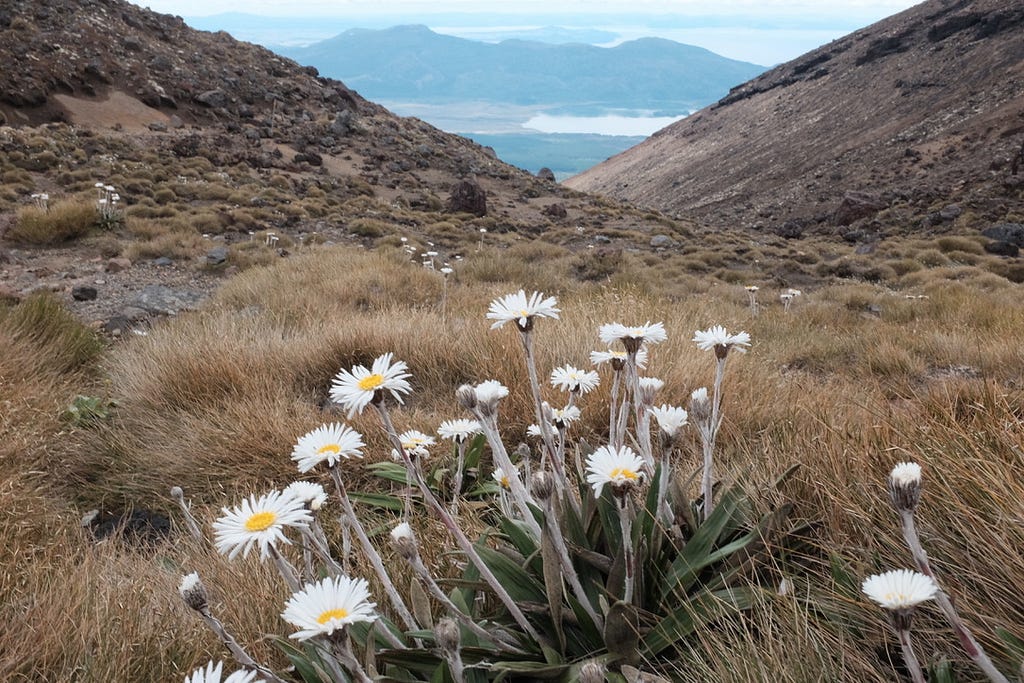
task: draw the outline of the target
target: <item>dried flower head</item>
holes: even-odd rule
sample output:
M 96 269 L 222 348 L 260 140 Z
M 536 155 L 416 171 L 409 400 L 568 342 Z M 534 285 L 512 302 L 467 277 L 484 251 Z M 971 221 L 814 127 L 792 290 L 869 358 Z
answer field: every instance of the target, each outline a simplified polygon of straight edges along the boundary
M 888 487 L 891 503 L 897 511 L 904 511 L 913 512 L 919 503 L 921 492 L 922 471 L 919 464 L 911 462 L 903 462 L 897 464 L 890 473 Z
M 391 543 L 398 553 L 404 558 L 408 560 L 414 558 L 418 552 L 415 536 L 411 527 L 407 522 L 402 522 L 393 528 L 390 533 Z
M 192 572 L 183 576 L 179 584 L 179 593 L 186 605 L 190 608 L 196 611 L 204 611 L 208 606 L 208 597 L 206 589 L 197 572 Z
M 450 618 L 446 617 L 439 620 L 434 629 L 435 640 L 438 646 L 444 651 L 450 653 L 457 651 L 459 648 L 461 640 L 459 626 Z

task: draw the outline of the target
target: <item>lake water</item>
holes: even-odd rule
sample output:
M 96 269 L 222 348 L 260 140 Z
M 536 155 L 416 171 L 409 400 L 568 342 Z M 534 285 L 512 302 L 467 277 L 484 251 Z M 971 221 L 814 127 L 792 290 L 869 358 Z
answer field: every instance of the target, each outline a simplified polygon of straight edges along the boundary
M 532 116 L 522 124 L 523 128 L 544 133 L 575 133 L 620 136 L 647 136 L 685 117 L 685 115 L 674 117 L 648 116 L 644 117 L 617 115 L 591 116 L 583 117 L 579 116 L 555 115 L 541 113 Z

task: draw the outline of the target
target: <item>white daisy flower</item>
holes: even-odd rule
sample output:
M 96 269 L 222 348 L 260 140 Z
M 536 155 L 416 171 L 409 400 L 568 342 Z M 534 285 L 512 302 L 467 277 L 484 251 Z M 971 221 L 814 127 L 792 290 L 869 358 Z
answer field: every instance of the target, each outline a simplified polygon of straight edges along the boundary
M 516 293 L 506 295 L 491 302 L 486 318 L 496 321 L 492 324 L 491 329 L 502 327 L 505 323 L 515 321 L 520 329 L 526 331 L 532 329 L 534 317 L 547 317 L 555 319 L 559 318 L 559 311 L 555 297 L 544 298 L 542 293 L 534 292 L 527 298 L 523 289 Z
M 608 446 L 603 446 L 596 449 L 586 460 L 587 482 L 592 485 L 595 497 L 599 497 L 605 484 L 610 484 L 616 488 L 634 485 L 642 481 L 643 475 L 642 469 L 643 461 L 630 447 L 624 446 L 618 449 L 614 449 Z
M 342 459 L 364 456 L 360 448 L 365 446 L 360 433 L 343 424 L 334 423 L 323 425 L 299 438 L 290 457 L 296 462 L 300 472 L 305 473 L 322 463 L 326 463 L 328 467 L 333 467 Z
M 714 350 L 717 358 L 724 358 L 730 349 L 735 348 L 742 353 L 747 350 L 741 347 L 750 345 L 750 336 L 745 331 L 730 335 L 724 327 L 716 325 L 704 331 L 696 331 L 693 340 L 701 350 Z
M 460 443 L 464 442 L 472 436 L 481 432 L 481 426 L 478 421 L 464 418 L 444 421 L 438 429 L 438 433 L 441 438 L 448 439 L 456 443 Z
M 609 349 L 606 351 L 591 351 L 590 356 L 591 364 L 598 366 L 607 363 L 611 363 L 619 370 L 628 357 L 626 351 Z M 645 368 L 648 360 L 648 353 L 646 349 L 642 347 L 637 351 L 636 362 L 638 368 Z
M 649 413 L 655 418 L 662 432 L 666 434 L 669 438 L 674 438 L 682 427 L 686 425 L 688 420 L 688 414 L 686 410 L 680 407 L 671 406 L 664 404 L 659 407 L 653 407 L 649 409 Z
M 638 391 L 641 402 L 645 405 L 649 406 L 653 404 L 655 394 L 664 387 L 664 381 L 654 377 L 640 377 L 638 380 Z
M 213 523 L 217 550 L 232 560 L 241 553 L 244 558 L 255 544 L 260 547 L 261 559 L 269 557 L 269 547 L 279 541 L 290 543 L 284 534 L 284 529 L 289 526 L 304 527 L 313 519 L 303 503 L 291 495 L 275 490 L 258 498 L 253 495 L 232 509 L 222 508 L 223 516 Z
M 617 341 L 621 341 L 629 351 L 632 345 L 638 348 L 643 344 L 653 345 L 667 340 L 667 335 L 662 322 L 652 323 L 648 321 L 645 325 L 628 326 L 617 323 L 603 324 L 599 329 L 599 337 L 604 344 L 611 345 Z
M 284 493 L 292 496 L 300 500 L 312 510 L 319 510 L 326 501 L 328 496 L 324 488 L 321 484 L 315 482 L 301 481 L 296 481 L 284 488 Z
M 579 408 L 575 406 L 567 406 L 562 408 L 551 409 L 551 420 L 553 425 L 557 428 L 561 429 L 578 420 L 581 416 L 581 412 Z
M 351 372 L 342 370 L 335 376 L 330 393 L 331 399 L 347 408 L 349 418 L 363 410 L 374 399 L 378 392 L 388 390 L 397 402 L 402 403 L 401 394 L 409 394 L 412 388 L 407 380 L 410 376 L 406 363 L 402 361 L 392 362 L 393 354 L 389 352 L 375 359 L 370 370 L 361 365 L 353 367 Z
M 755 285 L 748 285 L 744 287 L 747 292 L 755 293 L 759 291 L 759 287 Z
M 903 610 L 912 608 L 922 602 L 933 598 L 938 591 L 938 587 L 932 578 L 922 573 L 906 569 L 889 571 L 882 574 L 870 576 L 862 582 L 862 591 L 871 599 L 887 610 Z
M 490 415 L 496 412 L 498 401 L 509 395 L 509 390 L 497 380 L 486 380 L 472 387 L 475 400 L 475 409 L 479 411 L 481 415 Z
M 503 468 L 496 468 L 492 473 L 492 479 L 500 486 L 505 489 L 510 489 L 510 478 L 518 478 L 518 470 L 513 469 L 511 473 L 505 472 Z
M 553 386 L 567 392 L 577 392 L 581 394 L 589 393 L 599 385 L 599 374 L 595 371 L 586 371 L 566 365 L 552 370 L 550 381 Z
M 527 429 L 527 436 L 538 438 L 542 437 L 542 432 L 539 425 L 534 423 L 529 425 Z M 554 425 L 549 426 L 553 429 L 555 429 Z
M 328 577 L 315 584 L 307 584 L 301 591 L 294 593 L 287 603 L 281 617 L 301 630 L 289 636 L 294 639 L 306 640 L 319 635 L 328 635 L 353 623 L 375 621 L 377 616 L 374 612 L 376 604 L 369 601 L 370 595 L 366 579 L 355 579 L 342 575 L 335 577 Z
M 428 446 L 436 444 L 436 440 L 431 436 L 417 430 L 409 430 L 399 435 L 399 440 L 403 448 L 408 454 L 423 457 L 429 456 Z
M 196 669 L 190 676 L 185 677 L 185 683 L 222 683 L 222 674 L 223 662 L 217 662 L 216 667 L 211 660 L 205 668 Z M 223 679 L 223 683 L 264 683 L 264 679 L 260 679 L 256 678 L 258 672 L 241 670 L 231 674 L 225 679 Z

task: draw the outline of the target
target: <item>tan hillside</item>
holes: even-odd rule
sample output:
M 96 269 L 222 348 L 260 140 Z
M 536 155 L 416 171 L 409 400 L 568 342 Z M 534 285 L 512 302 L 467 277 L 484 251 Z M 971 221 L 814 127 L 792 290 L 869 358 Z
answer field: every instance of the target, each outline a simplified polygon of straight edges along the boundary
M 897 205 L 914 221 L 901 227 L 917 228 L 935 207 L 955 202 L 998 220 L 1006 208 L 1019 212 L 1024 175 L 1017 174 L 1024 135 L 1024 3 L 1019 0 L 929 1 L 808 53 L 732 90 L 725 99 L 655 134 L 645 142 L 566 182 L 572 188 L 602 193 L 666 211 L 697 215 L 721 227 L 748 226 L 766 230 L 831 229 Z M 836 215 L 847 193 L 868 193 L 850 198 Z

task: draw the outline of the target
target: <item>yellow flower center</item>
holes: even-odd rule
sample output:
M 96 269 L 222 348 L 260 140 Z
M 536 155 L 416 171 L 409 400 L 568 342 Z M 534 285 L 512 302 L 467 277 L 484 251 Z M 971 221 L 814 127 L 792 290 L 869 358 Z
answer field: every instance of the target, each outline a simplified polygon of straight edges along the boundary
M 336 455 L 340 453 L 341 449 L 339 445 L 331 443 L 320 447 L 316 452 L 317 455 L 322 455 L 328 453 Z
M 344 619 L 350 614 L 345 608 L 337 608 L 325 611 L 318 616 L 317 622 L 322 625 L 333 619 Z
M 270 511 L 262 511 L 256 513 L 249 517 L 244 526 L 248 531 L 253 532 L 264 531 L 274 524 L 277 518 L 277 513 Z
M 521 309 L 518 313 L 518 317 L 522 318 L 526 318 L 530 317 L 530 313 L 525 309 Z
M 384 382 L 384 376 L 379 373 L 374 373 L 363 378 L 358 381 L 357 385 L 360 390 L 367 391 L 373 391 L 380 387 Z
M 890 603 L 901 604 L 907 601 L 907 596 L 899 592 L 891 592 L 884 595 L 885 600 Z
M 506 476 L 502 476 L 500 482 L 501 486 L 505 488 L 509 488 L 510 486 L 509 478 Z
M 610 471 L 609 478 L 613 480 L 620 479 L 637 480 L 638 477 L 637 473 L 627 468 L 617 467 Z

